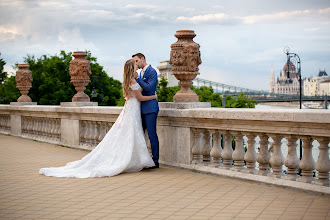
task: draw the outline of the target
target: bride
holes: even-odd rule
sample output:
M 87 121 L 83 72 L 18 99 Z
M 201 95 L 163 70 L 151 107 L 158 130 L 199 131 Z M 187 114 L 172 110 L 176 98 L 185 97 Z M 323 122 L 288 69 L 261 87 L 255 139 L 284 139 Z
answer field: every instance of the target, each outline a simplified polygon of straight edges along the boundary
M 158 95 L 148 96 L 143 96 L 141 93 L 142 90 L 135 80 L 134 74 L 137 69 L 134 59 L 130 59 L 125 62 L 123 77 L 123 94 L 126 100 L 125 106 L 114 124 L 105 136 L 103 140 L 95 147 L 95 149 L 78 161 L 71 162 L 62 167 L 41 168 L 38 173 L 46 176 L 83 178 L 113 176 L 125 172 L 134 172 L 142 170 L 144 168 L 155 166 L 147 148 L 143 130 L 141 116 L 140 101 L 146 101 L 156 99 Z

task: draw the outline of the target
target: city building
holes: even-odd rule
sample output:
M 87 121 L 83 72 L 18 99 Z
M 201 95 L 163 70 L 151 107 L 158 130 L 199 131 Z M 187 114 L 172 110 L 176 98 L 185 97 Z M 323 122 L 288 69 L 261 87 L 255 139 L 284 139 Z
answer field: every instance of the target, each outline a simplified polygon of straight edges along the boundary
M 169 64 L 169 61 L 162 61 L 161 63 L 160 61 L 160 66 L 157 67 L 159 71 L 158 77 L 158 81 L 160 81 L 161 78 L 165 78 L 168 82 L 168 87 L 176 86 L 178 85 L 178 81 L 172 73 L 172 65 Z
M 280 75 L 275 82 L 275 79 L 274 70 L 272 66 L 270 74 L 270 79 L 269 92 L 272 93 L 284 94 L 293 95 L 298 95 L 299 93 L 299 73 L 297 73 L 295 66 L 290 61 L 289 66 L 286 62 L 280 74 Z
M 320 95 L 328 95 L 329 97 L 330 93 L 330 79 L 328 80 L 327 80 L 320 82 Z
M 325 82 L 330 80 L 330 76 L 328 76 L 325 70 L 321 71 L 320 69 L 319 72 L 317 76 L 315 77 L 304 78 L 303 83 L 304 86 L 303 93 L 306 96 L 317 96 L 322 95 L 329 94 L 329 92 L 327 89 L 327 84 L 329 83 Z M 322 89 L 321 87 L 322 85 Z

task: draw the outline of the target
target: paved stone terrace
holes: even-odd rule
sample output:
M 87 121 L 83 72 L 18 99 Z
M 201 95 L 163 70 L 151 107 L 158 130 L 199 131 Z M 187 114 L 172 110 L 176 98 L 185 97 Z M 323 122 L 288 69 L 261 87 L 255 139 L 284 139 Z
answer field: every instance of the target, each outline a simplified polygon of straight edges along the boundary
M 61 166 L 71 161 L 79 159 L 89 152 L 3 135 L 0 135 L 0 219 L 131 219 L 220 219 L 326 219 L 330 220 L 330 198 L 311 194 L 235 180 L 212 175 L 200 174 L 185 170 L 168 167 L 164 167 L 154 170 L 145 170 L 135 173 L 126 173 L 113 177 L 85 179 L 47 177 L 38 174 L 39 168 L 53 166 Z

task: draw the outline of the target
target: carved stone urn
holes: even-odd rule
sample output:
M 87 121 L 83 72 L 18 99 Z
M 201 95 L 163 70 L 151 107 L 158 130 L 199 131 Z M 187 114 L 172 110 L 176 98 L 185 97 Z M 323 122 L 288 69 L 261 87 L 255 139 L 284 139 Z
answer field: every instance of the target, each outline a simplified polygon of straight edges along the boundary
M 172 74 L 179 80 L 178 84 L 182 87 L 180 91 L 173 97 L 173 102 L 198 102 L 199 98 L 195 92 L 190 89 L 190 87 L 193 83 L 192 80 L 194 80 L 196 76 L 200 74 L 198 66 L 202 63 L 201 60 L 199 48 L 200 48 L 200 45 L 194 42 L 193 39 L 196 35 L 193 30 L 178 30 L 174 36 L 179 40 L 171 45 L 170 63 L 173 67 L 172 70 Z
M 89 96 L 83 92 L 90 81 L 89 77 L 91 74 L 90 62 L 84 58 L 87 56 L 87 53 L 82 51 L 77 51 L 73 53 L 73 57 L 75 57 L 75 59 L 71 61 L 70 62 L 69 72 L 71 77 L 71 83 L 74 85 L 77 92 L 72 98 L 72 102 L 89 102 L 90 100 Z
M 32 80 L 33 82 L 32 75 L 32 71 L 28 69 L 29 67 L 29 65 L 24 63 L 25 64 L 18 64 L 18 66 L 19 70 L 16 73 L 15 82 L 16 80 L 16 86 L 20 91 L 20 92 L 22 95 L 18 98 L 17 102 L 32 102 L 31 98 L 27 95 L 29 91 L 29 90 L 32 86 Z

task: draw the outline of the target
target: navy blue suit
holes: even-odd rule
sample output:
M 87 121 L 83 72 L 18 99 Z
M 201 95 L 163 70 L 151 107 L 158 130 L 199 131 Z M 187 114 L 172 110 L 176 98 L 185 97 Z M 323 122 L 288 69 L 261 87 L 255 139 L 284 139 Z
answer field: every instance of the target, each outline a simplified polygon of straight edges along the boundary
M 155 99 L 147 101 L 141 102 L 141 108 L 142 124 L 144 131 L 147 129 L 148 135 L 150 140 L 153 159 L 154 163 L 158 163 L 159 157 L 159 144 L 158 137 L 156 131 L 156 125 L 157 117 L 159 110 L 158 101 Z M 145 96 L 150 96 L 155 94 L 156 89 L 158 81 L 157 74 L 156 70 L 149 65 L 149 66 L 144 73 L 144 76 L 136 79 L 137 83 L 143 88 L 142 95 Z

